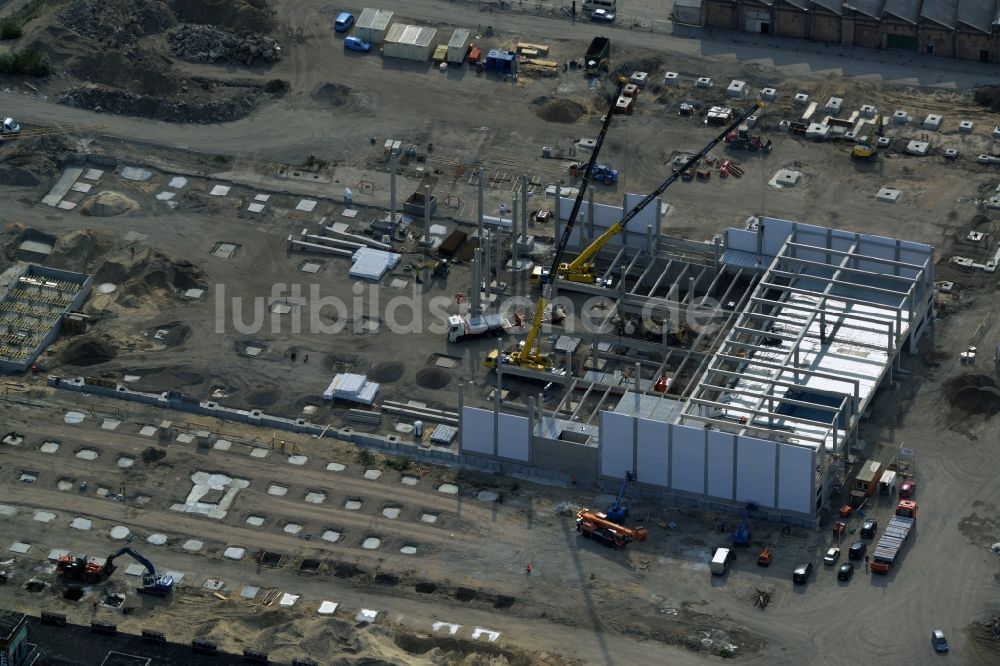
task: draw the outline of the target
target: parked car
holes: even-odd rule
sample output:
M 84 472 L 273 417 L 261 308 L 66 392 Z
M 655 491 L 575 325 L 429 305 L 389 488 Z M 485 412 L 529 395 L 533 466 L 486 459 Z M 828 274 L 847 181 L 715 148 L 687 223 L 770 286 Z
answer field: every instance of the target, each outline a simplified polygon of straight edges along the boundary
M 347 12 L 342 12 L 335 18 L 334 28 L 336 32 L 344 33 L 349 31 L 355 22 L 355 17 L 351 14 Z
M 793 572 L 793 582 L 797 584 L 802 584 L 806 583 L 812 574 L 813 564 L 809 562 L 798 563 Z
M 863 538 L 874 538 L 878 528 L 878 524 L 877 520 L 871 519 L 864 520 L 864 522 L 860 530 L 860 536 Z
M 12 118 L 8 117 L 3 120 L 2 126 L 0 126 L 0 133 L 5 134 L 16 134 L 20 132 L 20 125 Z
M 942 653 L 949 651 L 949 645 L 943 631 L 937 629 L 932 632 L 932 644 L 937 652 Z
M 591 14 L 591 20 L 597 22 L 614 23 L 616 19 L 616 14 L 603 9 L 596 9 Z
M 838 570 L 837 576 L 838 580 L 845 581 L 850 580 L 853 575 L 855 567 L 853 563 L 848 562 L 841 565 Z
M 361 38 L 354 36 L 349 36 L 344 38 L 344 46 L 345 50 L 353 51 L 362 53 L 366 53 L 370 51 L 372 46 L 370 42 L 362 40 Z
M 860 560 L 864 555 L 867 549 L 867 544 L 858 540 L 850 546 L 848 554 L 850 559 L 855 560 Z
M 824 557 L 824 563 L 828 565 L 832 565 L 839 559 L 841 550 L 838 546 L 829 548 Z

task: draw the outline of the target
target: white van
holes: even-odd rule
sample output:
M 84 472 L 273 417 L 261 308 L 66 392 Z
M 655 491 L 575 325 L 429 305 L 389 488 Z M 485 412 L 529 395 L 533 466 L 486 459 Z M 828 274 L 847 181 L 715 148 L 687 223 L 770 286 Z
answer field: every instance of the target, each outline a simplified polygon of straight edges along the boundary
M 582 8 L 584 12 L 589 13 L 597 9 L 603 9 L 608 12 L 617 13 L 616 0 L 584 0 L 583 3 Z
M 711 571 L 713 575 L 721 575 L 725 574 L 731 561 L 736 557 L 731 549 L 727 548 L 717 548 L 713 556 L 711 563 Z

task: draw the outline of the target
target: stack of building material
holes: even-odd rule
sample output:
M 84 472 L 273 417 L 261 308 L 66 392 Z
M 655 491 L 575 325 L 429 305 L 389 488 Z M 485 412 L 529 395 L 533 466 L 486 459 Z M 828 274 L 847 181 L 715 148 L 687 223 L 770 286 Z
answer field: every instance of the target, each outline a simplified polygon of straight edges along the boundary
M 400 254 L 369 248 L 360 248 L 352 255 L 353 263 L 349 273 L 353 277 L 377 281 L 381 279 L 387 271 L 395 268 L 400 259 Z
M 371 405 L 379 389 L 379 384 L 375 382 L 369 382 L 365 375 L 346 373 L 340 373 L 335 376 L 323 395 L 324 399 L 330 400 L 339 399 Z

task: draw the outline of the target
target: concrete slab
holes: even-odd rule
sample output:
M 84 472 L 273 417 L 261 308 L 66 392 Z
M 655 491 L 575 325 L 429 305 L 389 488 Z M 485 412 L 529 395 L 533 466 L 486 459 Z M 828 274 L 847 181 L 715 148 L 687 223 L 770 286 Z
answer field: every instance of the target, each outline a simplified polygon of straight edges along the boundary
M 376 480 L 380 478 L 382 474 L 381 470 L 373 469 L 368 469 L 363 475 L 365 479 L 370 480 Z
M 58 208 L 64 210 L 72 210 L 76 208 L 78 204 L 74 202 L 66 200 L 62 200 L 55 206 Z
M 286 495 L 288 491 L 287 487 L 276 484 L 271 484 L 267 489 L 267 494 L 278 497 L 282 497 Z
M 140 436 L 150 437 L 154 437 L 157 433 L 157 427 L 150 425 L 146 425 L 141 428 L 139 432 Z
M 92 188 L 94 184 L 81 182 L 76 182 L 71 186 L 70 190 L 76 192 L 84 193 L 88 193 Z
M 258 202 L 267 202 L 269 199 L 271 195 L 269 194 L 257 194 L 254 196 L 254 200 Z
M 341 472 L 345 470 L 346 466 L 340 463 L 335 462 L 331 462 L 327 464 L 326 469 L 328 471 L 337 472 Z
M 183 444 L 189 444 L 193 442 L 195 438 L 193 434 L 187 433 L 180 433 L 176 439 L 177 442 Z
M 432 524 L 436 523 L 438 519 L 438 514 L 426 512 L 421 515 L 421 522 Z
M 14 517 L 17 513 L 17 507 L 13 505 L 5 504 L 0 504 L 0 516 L 9 517 Z
M 48 524 L 56 518 L 56 514 L 48 511 L 39 510 L 34 513 L 33 518 L 34 521 L 43 523 Z
M 355 499 L 350 499 L 346 501 L 344 506 L 345 510 L 356 511 L 361 509 L 363 503 L 359 500 Z
M 189 493 L 183 504 L 176 504 L 171 506 L 172 510 L 188 513 L 199 513 L 215 519 L 221 519 L 225 517 L 240 490 L 249 486 L 249 480 L 230 477 L 224 474 L 198 471 L 190 475 L 192 485 Z M 219 491 L 223 493 L 219 501 L 202 501 L 211 491 Z
M 124 573 L 127 576 L 140 576 L 144 575 L 145 571 L 145 565 L 134 563 L 129 565 L 125 568 Z
M 176 195 L 176 193 L 167 191 L 163 191 L 156 194 L 155 198 L 160 201 L 169 201 L 173 199 Z
M 267 457 L 270 451 L 267 448 L 257 447 L 252 449 L 249 455 L 255 458 L 262 459 Z
M 201 540 L 193 539 L 189 539 L 182 544 L 182 549 L 192 552 L 197 552 L 201 550 L 204 545 Z
M 417 554 L 417 548 L 411 545 L 407 545 L 400 548 L 400 553 L 406 555 L 413 555 Z
M 257 213 L 261 213 L 265 208 L 264 204 L 256 203 L 250 203 L 247 207 L 248 212 Z
M 336 611 L 339 605 L 337 602 L 327 601 L 322 601 L 317 611 L 319 615 L 325 615 L 323 616 L 333 615 Z
M 181 189 L 185 187 L 188 182 L 187 178 L 179 176 L 176 176 L 171 178 L 166 187 L 173 189 Z
M 341 216 L 348 218 L 354 218 L 358 215 L 359 211 L 356 209 L 349 208 L 342 211 Z
M 171 570 L 163 571 L 163 575 L 169 576 L 173 579 L 175 586 L 180 586 L 185 576 L 184 572 L 175 571 Z
M 230 186 L 222 185 L 214 185 L 209 194 L 213 196 L 226 196 L 230 192 L 231 188 Z
M 496 642 L 501 635 L 501 632 L 496 631 L 479 627 L 475 627 L 472 633 L 472 640 L 484 640 L 488 642 Z
M 232 444 L 230 441 L 226 440 L 220 439 L 213 444 L 213 449 L 221 451 L 227 451 L 231 448 Z
M 240 560 L 244 557 L 246 552 L 245 548 L 239 547 L 229 547 L 225 549 L 223 554 L 227 559 Z
M 432 631 L 436 633 L 446 633 L 453 636 L 457 634 L 463 625 L 452 623 L 436 621 L 431 626 Z
M 340 540 L 341 536 L 342 536 L 340 532 L 333 530 L 327 530 L 322 534 L 321 539 L 331 543 L 335 543 Z
M 401 478 L 400 482 L 404 485 L 411 486 L 416 486 L 419 482 L 419 478 L 407 475 Z
M 449 483 L 443 483 L 438 488 L 438 492 L 443 494 L 454 495 L 458 494 L 458 488 L 456 485 Z
M 243 587 L 239 595 L 243 598 L 252 600 L 259 594 L 260 588 L 256 586 L 248 586 Z
M 9 547 L 9 551 L 18 554 L 25 554 L 31 549 L 31 545 L 26 543 L 20 542 L 15 542 Z
M 209 591 L 217 591 L 222 590 L 225 584 L 223 580 L 215 578 L 210 578 L 205 581 L 202 587 Z
M 109 530 L 109 534 L 112 539 L 121 540 L 127 539 L 131 535 L 131 531 L 128 527 L 122 526 L 114 526 Z
M 288 457 L 287 462 L 292 465 L 301 466 L 306 464 L 308 460 L 308 457 L 303 455 L 293 455 Z
M 254 527 L 260 527 L 265 522 L 265 518 L 260 516 L 249 516 L 246 520 L 247 524 Z
M 83 173 L 81 177 L 86 180 L 94 181 L 98 181 L 103 176 L 104 172 L 103 170 L 93 168 L 89 168 Z
M 37 474 L 33 472 L 22 472 L 19 477 L 19 481 L 26 483 L 34 483 L 37 479 Z
M 55 563 L 63 556 L 69 554 L 69 550 L 65 549 L 51 549 L 46 559 L 50 562 Z
M 136 461 L 132 458 L 127 456 L 119 457 L 116 463 L 119 468 L 126 469 L 133 467 Z
M 99 453 L 92 449 L 82 449 L 75 454 L 77 458 L 90 461 L 97 459 L 99 457 Z
M 382 515 L 387 518 L 393 520 L 397 519 L 400 515 L 401 509 L 397 507 L 385 507 L 382 512 Z
M 60 447 L 60 443 L 48 441 L 42 444 L 40 448 L 40 452 L 48 454 L 53 454 L 57 452 Z
M 279 601 L 279 606 L 289 608 L 295 605 L 300 599 L 302 595 L 296 595 L 288 593 L 283 593 L 283 594 Z
M 367 537 L 362 543 L 362 548 L 369 550 L 374 550 L 379 548 L 381 544 L 381 540 L 376 537 Z
M 309 262 L 305 262 L 300 268 L 301 272 L 309 274 L 314 274 L 318 273 L 322 266 L 321 264 Z
M 70 524 L 70 527 L 80 530 L 90 530 L 92 526 L 92 521 L 89 519 L 81 517 L 75 517 Z
M 389 286 L 395 289 L 404 289 L 409 285 L 409 281 L 399 278 L 395 278 L 390 281 Z
M 200 299 L 204 295 L 205 291 L 204 289 L 196 288 L 192 288 L 183 292 L 182 297 L 190 299 Z
M 320 504 L 324 502 L 326 498 L 326 493 L 313 491 L 306 494 L 305 498 L 305 502 L 313 504 Z
M 66 492 L 73 490 L 76 485 L 74 481 L 70 479 L 63 478 L 57 481 L 57 488 L 59 491 Z
M 213 256 L 225 259 L 229 259 L 233 257 L 238 248 L 238 245 L 231 243 L 220 243 L 212 252 Z
M 375 621 L 378 617 L 379 611 L 372 609 L 362 609 L 356 614 L 355 621 L 362 623 L 370 623 Z
M 101 425 L 101 429 L 110 431 L 114 431 L 121 425 L 121 421 L 114 419 L 107 418 L 103 420 Z
M 260 355 L 264 351 L 262 348 L 254 346 L 247 346 L 244 351 L 247 356 L 252 357 L 256 357 Z
M 316 208 L 317 201 L 308 199 L 301 199 L 296 206 L 296 211 L 311 212 Z
M 64 416 L 64 422 L 67 424 L 74 425 L 82 423 L 86 417 L 83 413 L 75 411 L 68 411 Z
M 876 195 L 876 199 L 883 202 L 894 203 L 899 199 L 901 192 L 896 189 L 885 187 L 879 189 Z
M 499 498 L 498 493 L 492 491 L 486 490 L 481 490 L 477 495 L 477 500 L 485 502 L 496 502 Z
M 295 535 L 299 534 L 302 530 L 302 525 L 295 523 L 287 523 L 283 528 L 283 532 L 290 534 Z
M 69 192 L 71 187 L 82 174 L 84 169 L 73 167 L 65 169 L 60 177 L 50 190 L 48 194 L 42 199 L 43 203 L 52 207 L 56 207 L 63 197 Z
M 125 166 L 120 169 L 119 174 L 123 179 L 143 182 L 149 180 L 153 175 L 151 171 L 139 167 Z
M 146 541 L 150 544 L 156 546 L 162 546 L 167 544 L 168 540 L 168 536 L 164 534 L 160 533 L 155 533 L 147 536 Z

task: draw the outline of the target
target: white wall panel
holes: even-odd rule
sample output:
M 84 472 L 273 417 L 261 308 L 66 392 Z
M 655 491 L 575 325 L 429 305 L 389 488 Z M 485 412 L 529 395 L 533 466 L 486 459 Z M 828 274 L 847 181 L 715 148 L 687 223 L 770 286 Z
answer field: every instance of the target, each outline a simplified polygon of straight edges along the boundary
M 803 447 L 786 444 L 779 444 L 779 472 L 778 509 L 797 511 L 809 514 L 812 509 L 813 497 L 811 480 L 814 474 L 813 452 L 809 449 Z
M 617 478 L 624 478 L 625 470 L 632 471 L 633 459 L 633 417 L 629 415 L 603 411 L 601 415 L 601 475 Z
M 708 431 L 707 450 L 707 465 L 708 469 L 707 478 L 707 494 L 716 497 L 733 500 L 733 457 L 735 442 L 735 436 L 729 433 L 714 431 Z
M 529 431 L 529 422 L 528 418 L 505 413 L 500 415 L 498 452 L 501 457 L 527 462 L 530 458 L 529 453 L 530 442 Z
M 493 455 L 493 411 L 465 406 L 463 410 L 463 415 L 461 427 L 461 445 L 463 452 L 470 452 Z
M 670 425 L 664 422 L 640 418 L 638 422 L 637 445 L 637 478 L 639 482 L 658 485 L 664 487 L 669 487 L 668 453 L 669 449 Z
M 671 484 L 672 489 L 701 494 L 705 492 L 704 484 L 705 464 L 705 428 L 678 425 L 674 425 L 672 429 L 672 455 Z
M 775 492 L 775 467 L 776 443 L 751 437 L 737 436 L 737 467 L 736 502 L 756 502 L 763 507 L 773 507 Z

